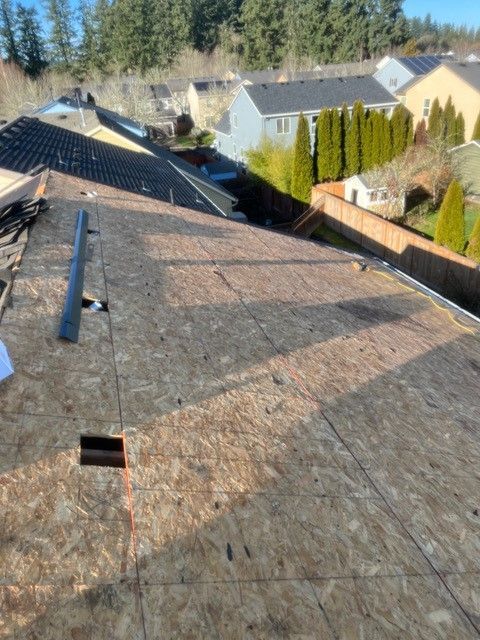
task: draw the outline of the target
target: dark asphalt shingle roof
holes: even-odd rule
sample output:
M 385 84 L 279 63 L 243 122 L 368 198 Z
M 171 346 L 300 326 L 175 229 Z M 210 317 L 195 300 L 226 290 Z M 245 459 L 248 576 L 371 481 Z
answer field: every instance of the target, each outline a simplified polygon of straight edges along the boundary
M 163 99 L 170 99 L 173 97 L 170 89 L 166 83 L 162 83 L 160 84 L 154 84 L 150 85 L 151 90 L 154 98 L 158 100 Z
M 195 166 L 173 153 L 169 150 L 154 143 L 146 138 L 140 138 L 119 125 L 109 117 L 102 114 L 97 114 L 100 123 L 111 130 L 117 133 L 126 139 L 129 140 L 157 157 L 174 164 L 182 173 L 187 174 L 192 178 L 197 180 L 201 180 L 206 183 L 208 187 L 217 190 L 227 197 L 234 201 L 235 197 L 229 192 L 208 177 Z
M 229 111 L 225 111 L 218 122 L 214 127 L 215 131 L 222 133 L 226 135 L 231 135 L 231 130 L 230 113 Z
M 448 68 L 477 90 L 480 91 L 480 63 L 476 62 L 467 63 L 451 62 L 447 62 L 443 65 Z
M 224 90 L 227 91 L 235 85 L 231 81 L 221 80 L 211 80 L 209 81 L 197 81 L 191 82 L 196 91 L 200 95 L 207 94 L 213 91 L 220 91 Z
M 350 107 L 357 100 L 361 100 L 366 105 L 393 104 L 397 101 L 384 87 L 371 76 L 353 76 L 338 78 L 328 78 L 315 80 L 243 86 L 245 90 L 262 115 L 297 113 L 301 111 L 318 111 L 323 108 L 340 107 L 345 101 Z
M 184 176 L 177 165 L 169 161 L 172 155 L 154 156 L 124 149 L 32 118 L 22 117 L 0 128 L 0 167 L 23 173 L 42 163 L 53 170 L 163 201 L 170 202 L 170 190 L 172 190 L 175 204 L 208 213 L 219 214 L 218 209 L 197 189 Z M 202 174 L 204 181 L 209 179 Z
M 281 75 L 282 75 L 282 71 L 277 69 L 271 69 L 269 70 L 247 71 L 238 71 L 236 74 L 237 78 L 243 81 L 248 81 L 254 84 L 259 83 L 265 83 L 276 82 Z

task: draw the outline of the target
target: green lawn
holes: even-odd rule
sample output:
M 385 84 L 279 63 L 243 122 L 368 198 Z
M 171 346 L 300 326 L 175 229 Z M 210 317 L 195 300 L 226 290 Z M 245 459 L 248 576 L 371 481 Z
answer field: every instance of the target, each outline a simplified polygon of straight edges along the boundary
M 312 235 L 312 238 L 317 238 L 325 241 L 332 245 L 342 249 L 354 251 L 358 251 L 362 249 L 356 244 L 323 224 L 315 230 Z
M 436 224 L 438 217 L 438 211 L 427 214 L 423 219 L 412 225 L 414 229 L 421 232 L 427 236 L 433 239 Z M 465 242 L 469 239 L 471 233 L 475 222 L 478 216 L 480 216 L 480 205 L 471 204 L 467 204 L 465 208 Z

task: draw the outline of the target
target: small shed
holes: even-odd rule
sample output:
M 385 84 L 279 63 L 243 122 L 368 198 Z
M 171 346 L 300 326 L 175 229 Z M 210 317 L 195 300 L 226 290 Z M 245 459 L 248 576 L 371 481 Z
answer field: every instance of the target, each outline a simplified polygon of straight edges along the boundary
M 236 179 L 238 176 L 236 164 L 234 162 L 224 161 L 219 161 L 217 162 L 210 162 L 201 166 L 201 171 L 213 180 L 219 182 Z
M 475 195 L 480 195 L 480 140 L 473 140 L 462 145 L 456 147 L 451 150 L 457 160 L 455 161 L 457 176 L 461 183 L 467 193 Z
M 373 187 L 365 174 L 357 174 L 345 180 L 345 200 L 357 205 L 365 209 L 369 209 L 373 206 L 377 206 L 385 203 L 388 199 L 388 192 L 386 188 Z

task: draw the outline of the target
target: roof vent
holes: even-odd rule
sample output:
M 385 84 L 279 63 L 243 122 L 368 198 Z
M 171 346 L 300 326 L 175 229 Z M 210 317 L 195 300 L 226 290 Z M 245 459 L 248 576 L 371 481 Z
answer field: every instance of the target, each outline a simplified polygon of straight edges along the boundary
M 65 114 L 59 114 L 58 117 L 59 120 L 63 120 L 67 119 L 67 115 Z
M 125 468 L 126 462 L 124 440 L 124 436 L 106 436 L 86 434 L 80 436 L 80 465 L 86 465 Z

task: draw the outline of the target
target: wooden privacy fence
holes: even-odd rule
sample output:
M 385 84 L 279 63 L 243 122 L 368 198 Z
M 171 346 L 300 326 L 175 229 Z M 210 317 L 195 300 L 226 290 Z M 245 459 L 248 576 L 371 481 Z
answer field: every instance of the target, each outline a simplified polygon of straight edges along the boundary
M 440 246 L 406 229 L 325 191 L 318 186 L 312 189 L 312 207 L 317 201 L 319 207 L 323 212 L 323 221 L 327 226 L 398 268 L 439 293 L 476 311 L 480 311 L 480 265 L 473 261 L 450 250 Z

